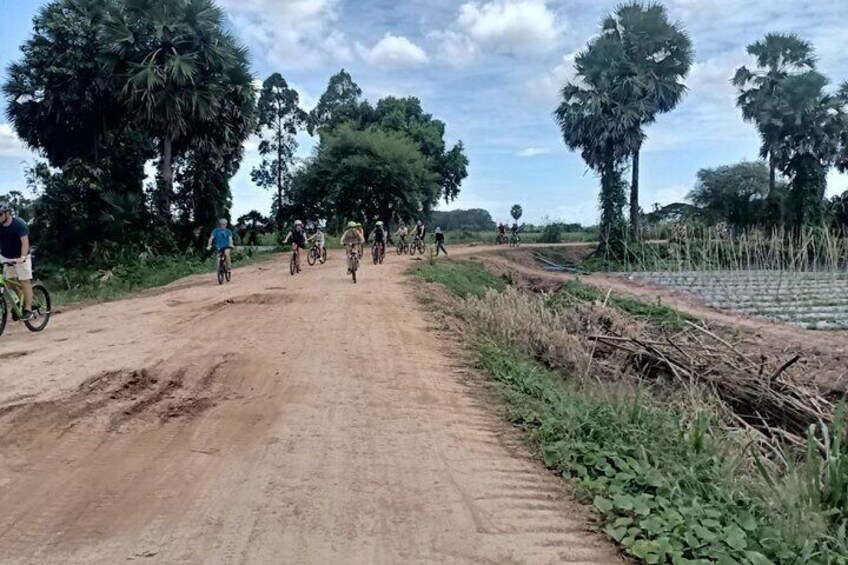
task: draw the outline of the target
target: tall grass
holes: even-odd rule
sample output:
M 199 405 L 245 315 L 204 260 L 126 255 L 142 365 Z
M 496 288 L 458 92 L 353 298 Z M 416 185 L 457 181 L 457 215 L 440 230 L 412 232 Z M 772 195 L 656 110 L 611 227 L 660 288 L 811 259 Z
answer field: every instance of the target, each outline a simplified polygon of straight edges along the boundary
M 629 271 L 714 271 L 719 270 L 742 271 L 761 270 L 795 272 L 848 272 L 848 239 L 827 228 L 806 227 L 798 231 L 777 229 L 767 232 L 757 229 L 742 232 L 726 238 L 720 237 L 714 229 L 697 226 L 688 226 L 686 239 L 665 243 L 626 245 L 623 259 L 609 256 L 605 258 L 610 265 L 618 265 Z

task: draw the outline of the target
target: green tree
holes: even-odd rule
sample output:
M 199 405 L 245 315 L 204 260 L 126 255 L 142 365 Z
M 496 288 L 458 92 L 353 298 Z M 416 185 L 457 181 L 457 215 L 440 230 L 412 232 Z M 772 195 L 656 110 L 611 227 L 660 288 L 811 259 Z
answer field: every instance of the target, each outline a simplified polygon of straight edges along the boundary
M 679 104 L 687 90 L 684 81 L 692 65 L 693 55 L 692 43 L 681 23 L 670 21 L 666 8 L 660 4 L 644 4 L 638 0 L 620 5 L 604 19 L 601 25 L 601 36 L 617 44 L 618 49 L 605 49 L 604 53 L 609 56 L 604 67 L 598 70 L 615 75 L 608 93 L 618 104 L 629 106 L 637 113 L 638 118 L 630 126 L 635 130 L 628 136 L 634 143 L 631 150 L 630 220 L 632 233 L 638 237 L 640 230 L 639 180 L 640 172 L 640 155 L 645 126 L 655 121 L 658 115 L 669 112 Z
M 619 43 L 601 35 L 591 41 L 586 49 L 578 54 L 575 60 L 576 79 L 574 83 L 567 83 L 560 94 L 562 100 L 554 115 L 562 133 L 565 144 L 572 150 L 579 151 L 584 161 L 600 178 L 601 188 L 599 197 L 601 216 L 599 227 L 601 238 L 599 252 L 606 252 L 612 245 L 618 252 L 625 229 L 623 210 L 626 200 L 626 184 L 623 178 L 624 164 L 634 148 L 640 144 L 643 136 L 638 126 L 641 118 L 640 110 L 630 104 L 620 104 L 613 97 L 612 93 L 617 86 L 615 74 L 608 72 L 609 61 L 621 60 Z
M 432 163 L 433 171 L 438 175 L 442 198 L 449 203 L 458 196 L 462 182 L 467 176 L 468 160 L 464 153 L 464 146 L 461 140 L 446 152 L 445 132 L 446 128 L 444 123 L 423 110 L 420 100 L 414 97 L 401 98 L 388 97 L 379 100 L 375 109 L 367 117 L 367 123 L 387 130 L 400 132 L 408 136 L 418 144 L 425 158 Z
M 480 209 L 468 209 L 468 210 L 434 211 L 429 215 L 428 222 L 431 225 L 437 225 L 446 231 L 460 230 L 465 231 L 494 231 L 496 228 L 496 224 L 488 211 Z
M 337 228 L 346 220 L 355 219 L 368 222 L 380 219 L 388 223 L 396 219 L 427 217 L 439 193 L 438 179 L 416 143 L 402 134 L 371 127 L 362 131 L 345 124 L 325 133 L 314 155 L 293 180 L 291 193 L 284 206 L 288 215 L 295 215 L 312 220 L 320 219 Z
M 263 84 L 259 100 L 259 122 L 258 133 L 260 137 L 259 152 L 262 158 L 261 163 L 251 171 L 251 179 L 262 188 L 275 190 L 276 210 L 280 211 L 285 189 L 290 180 L 295 154 L 298 144 L 296 138 L 297 133 L 306 123 L 307 115 L 299 106 L 299 95 L 294 89 L 290 88 L 283 77 L 278 73 L 273 73 Z M 283 230 L 283 218 L 278 215 L 275 219 L 278 231 Z
M 760 156 L 769 162 L 769 195 L 776 189 L 776 165 L 775 153 L 780 142 L 780 127 L 781 117 L 775 115 L 778 105 L 777 101 L 782 94 L 782 83 L 787 77 L 813 70 L 815 66 L 814 50 L 810 43 L 793 34 L 769 33 L 763 39 L 751 44 L 747 48 L 748 54 L 755 58 L 757 69 L 753 71 L 743 65 L 737 70 L 732 80 L 733 85 L 739 90 L 737 105 L 742 111 L 745 121 L 755 123 L 762 142 Z
M 246 52 L 224 29 L 222 11 L 210 0 L 121 0 L 111 9 L 105 23 L 103 36 L 111 57 L 109 64 L 123 85 L 126 103 L 136 112 L 139 125 L 157 140 L 159 150 L 157 202 L 156 207 L 161 217 L 170 218 L 174 188 L 174 160 L 182 153 L 192 148 L 193 136 L 215 122 L 227 93 L 230 66 L 245 65 L 247 59 Z
M 815 71 L 808 71 L 801 74 L 788 76 L 781 82 L 781 94 L 775 101 L 774 115 L 777 128 L 776 139 L 780 140 L 773 148 L 776 165 L 790 180 L 788 207 L 791 212 L 789 220 L 794 227 L 821 223 L 824 207 L 824 198 L 826 190 L 826 178 L 828 170 L 838 159 L 842 140 L 848 127 L 846 108 L 848 101 L 846 87 L 837 93 L 826 93 L 827 78 Z
M 315 107 L 309 114 L 308 121 L 308 132 L 313 135 L 324 130 L 330 130 L 347 121 L 353 121 L 360 122 L 364 113 L 368 113 L 370 107 L 361 100 L 362 90 L 354 81 L 350 74 L 343 69 L 329 79 L 328 86 Z
M 33 208 L 34 204 L 33 200 L 27 197 L 20 191 L 13 190 L 5 194 L 0 194 L 0 204 L 4 204 L 10 206 L 15 215 L 28 223 L 33 219 L 34 213 Z
M 514 204 L 510 210 L 510 214 L 516 222 L 518 222 L 523 214 L 523 210 L 521 206 L 517 204 Z
M 273 221 L 254 209 L 249 212 L 239 217 L 236 221 L 236 230 L 243 244 L 250 245 L 259 245 L 261 235 L 268 232 L 273 226 Z
M 687 198 L 698 208 L 700 216 L 708 223 L 726 222 L 734 227 L 743 229 L 763 222 L 765 211 L 765 202 L 769 192 L 769 173 L 767 165 L 763 161 L 748 162 L 744 161 L 733 165 L 700 170 L 697 175 L 697 183 Z

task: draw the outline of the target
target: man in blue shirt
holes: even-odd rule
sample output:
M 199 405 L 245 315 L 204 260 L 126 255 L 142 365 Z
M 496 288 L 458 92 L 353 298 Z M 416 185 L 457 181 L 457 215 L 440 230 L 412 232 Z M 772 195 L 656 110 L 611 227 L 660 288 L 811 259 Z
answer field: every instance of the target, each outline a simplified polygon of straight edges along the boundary
M 222 218 L 219 222 L 219 226 L 213 230 L 208 242 L 207 250 L 211 249 L 212 243 L 214 242 L 218 253 L 223 251 L 225 256 L 226 269 L 229 271 L 231 267 L 231 258 L 230 253 L 233 246 L 233 232 L 227 227 L 228 223 L 226 219 Z
M 30 247 L 28 226 L 22 219 L 13 217 L 10 207 L 4 203 L 0 203 L 0 262 L 13 264 L 9 266 L 4 266 L 4 276 L 9 279 L 17 279 L 20 284 L 24 298 L 24 304 L 23 321 L 33 319 L 32 308 L 33 295 L 32 286 L 32 265 L 30 255 Z

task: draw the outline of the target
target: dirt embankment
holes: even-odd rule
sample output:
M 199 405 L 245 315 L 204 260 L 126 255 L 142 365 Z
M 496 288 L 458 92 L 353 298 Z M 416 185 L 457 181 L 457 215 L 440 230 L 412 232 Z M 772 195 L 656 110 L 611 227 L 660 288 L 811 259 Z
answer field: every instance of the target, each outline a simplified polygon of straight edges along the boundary
M 775 321 L 741 315 L 708 307 L 696 298 L 684 292 L 631 279 L 625 274 L 597 273 L 583 276 L 545 271 L 533 257 L 534 249 L 525 247 L 517 250 L 493 250 L 466 252 L 466 256 L 478 258 L 493 271 L 511 278 L 515 283 L 537 291 L 554 290 L 565 281 L 576 280 L 650 303 L 662 304 L 690 314 L 731 338 L 742 349 L 754 355 L 760 354 L 788 358 L 795 354 L 803 356 L 800 363 L 809 379 L 822 387 L 840 391 L 848 390 L 848 331 L 822 331 L 810 330 Z M 562 254 L 576 262 L 591 251 L 592 247 L 584 245 L 573 245 L 562 248 Z

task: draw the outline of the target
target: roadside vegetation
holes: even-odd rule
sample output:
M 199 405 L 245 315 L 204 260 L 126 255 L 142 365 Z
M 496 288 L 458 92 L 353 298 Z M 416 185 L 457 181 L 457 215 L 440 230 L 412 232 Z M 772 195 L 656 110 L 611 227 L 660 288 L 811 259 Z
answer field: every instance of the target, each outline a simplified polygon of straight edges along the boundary
M 118 299 L 148 289 L 166 285 L 187 276 L 215 272 L 217 265 L 214 259 L 200 254 L 182 256 L 146 256 L 138 257 L 133 260 L 126 259 L 115 263 L 116 267 L 94 271 L 88 268 L 62 267 L 48 266 L 40 272 L 40 280 L 50 288 L 54 306 L 61 306 L 84 301 L 108 301 Z M 270 253 L 259 253 L 235 251 L 232 255 L 234 269 L 262 261 L 272 260 L 275 256 Z M 211 285 L 213 278 L 209 278 Z M 239 276 L 237 270 L 235 276 Z
M 798 426 L 776 413 L 768 415 L 771 431 L 745 417 L 745 389 L 753 384 L 738 374 L 737 360 L 725 360 L 715 339 L 697 350 L 681 333 L 698 322 L 673 310 L 609 294 L 578 282 L 569 283 L 550 295 L 538 295 L 519 291 L 492 274 L 484 275 L 478 263 L 452 260 L 423 265 L 417 271 L 423 279 L 443 284 L 453 298 L 442 298 L 446 315 L 458 316 L 480 367 L 494 382 L 506 405 L 508 419 L 525 431 L 529 444 L 551 469 L 572 482 L 579 497 L 598 511 L 602 530 L 629 555 L 647 563 L 848 564 L 848 449 L 844 437 L 845 422 L 841 411 L 830 405 L 817 420 L 800 407 Z M 684 363 L 675 371 L 644 352 L 665 340 L 693 356 L 703 355 L 710 363 L 698 361 L 705 375 L 684 377 Z M 788 410 L 801 390 L 783 383 L 771 385 Z M 618 347 L 636 340 L 647 349 L 622 352 Z M 709 330 L 693 330 L 697 340 L 707 341 Z M 771 374 L 777 366 L 770 364 L 759 369 Z M 674 348 L 668 345 L 664 351 L 670 359 Z M 481 281 L 476 293 L 469 285 Z M 769 396 L 758 391 L 752 397 Z M 611 341 L 595 339 L 600 334 Z

